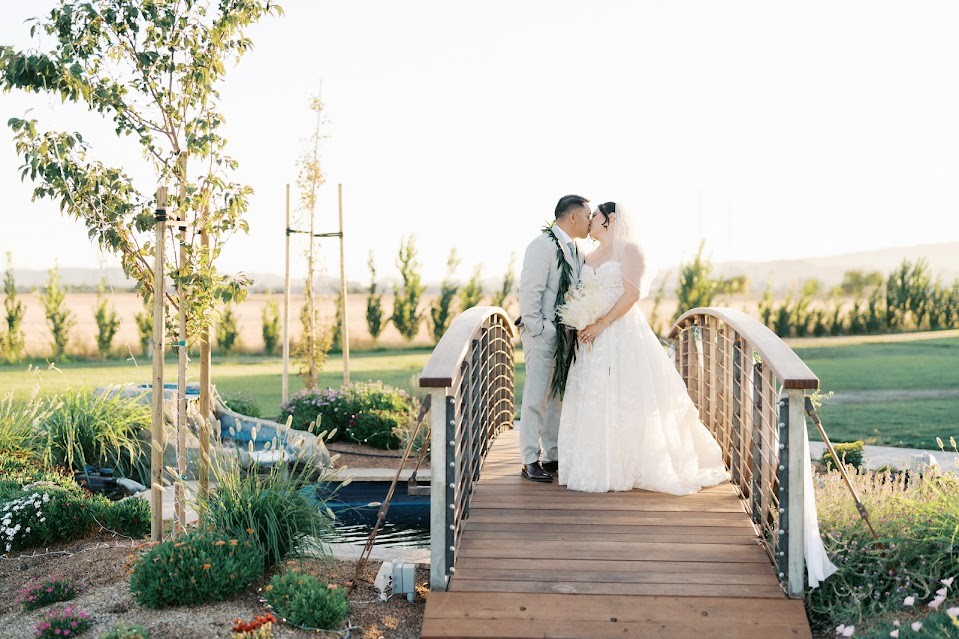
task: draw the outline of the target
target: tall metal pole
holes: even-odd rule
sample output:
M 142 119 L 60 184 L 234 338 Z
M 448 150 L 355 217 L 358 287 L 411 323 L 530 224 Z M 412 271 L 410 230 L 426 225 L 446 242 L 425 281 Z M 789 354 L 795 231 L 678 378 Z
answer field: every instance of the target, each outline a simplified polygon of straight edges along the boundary
M 186 204 L 187 152 L 181 152 L 178 158 L 178 168 L 180 187 L 178 193 L 179 225 L 179 276 L 177 280 L 177 291 L 179 310 L 179 319 L 177 351 L 178 355 L 177 414 L 176 427 L 177 439 L 176 443 L 177 475 L 175 483 L 175 512 L 174 531 L 176 535 L 184 533 L 186 523 L 184 478 L 186 473 L 186 416 L 187 412 L 186 389 L 187 351 L 186 305 L 183 277 L 184 267 L 187 259 L 186 242 L 187 209 Z
M 285 194 L 286 198 L 285 215 L 285 269 L 283 315 L 282 384 L 282 401 L 286 402 L 289 396 L 288 389 L 288 372 L 290 339 L 289 332 L 290 296 L 290 185 L 286 184 Z
M 345 276 L 345 265 L 343 223 L 343 206 L 342 183 L 338 183 L 338 190 L 339 243 L 340 251 L 341 304 L 341 316 L 342 320 L 341 335 L 343 366 L 343 378 L 344 384 L 348 384 L 350 380 L 349 347 L 349 326 L 347 310 L 348 306 L 347 299 L 347 284 Z
M 151 540 L 158 542 L 162 537 L 162 516 L 163 494 L 162 480 L 163 458 L 165 443 L 163 417 L 163 365 L 165 330 L 164 310 L 165 278 L 164 274 L 165 258 L 164 253 L 166 224 L 167 188 L 160 186 L 156 193 L 156 236 L 153 295 L 154 301 L 152 363 L 153 361 L 153 385 L 152 390 L 153 404 L 151 432 Z

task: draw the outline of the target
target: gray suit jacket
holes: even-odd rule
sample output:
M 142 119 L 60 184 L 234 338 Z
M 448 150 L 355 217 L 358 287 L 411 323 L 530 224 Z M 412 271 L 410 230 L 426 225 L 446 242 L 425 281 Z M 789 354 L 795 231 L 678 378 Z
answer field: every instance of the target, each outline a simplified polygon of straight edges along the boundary
M 556 310 L 556 298 L 560 282 L 561 273 L 556 254 L 556 245 L 549 234 L 543 233 L 530 243 L 525 253 L 521 273 L 519 291 L 520 311 L 522 323 L 529 335 L 535 337 L 547 332 L 549 336 L 555 336 Z M 573 268 L 573 278 L 570 286 L 575 286 L 578 280 L 578 276 L 583 260 L 581 256 L 578 265 L 566 246 L 562 246 L 564 257 Z

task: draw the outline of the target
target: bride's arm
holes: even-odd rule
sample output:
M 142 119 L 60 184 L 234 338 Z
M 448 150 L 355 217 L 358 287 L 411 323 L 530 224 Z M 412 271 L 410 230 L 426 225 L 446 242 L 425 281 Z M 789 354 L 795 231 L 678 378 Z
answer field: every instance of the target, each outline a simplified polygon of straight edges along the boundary
M 615 321 L 627 313 L 640 298 L 640 285 L 645 267 L 644 255 L 638 245 L 630 243 L 626 245 L 622 259 L 622 265 L 624 277 L 624 290 L 611 309 L 605 315 L 577 333 L 579 340 L 585 342 L 591 341 Z

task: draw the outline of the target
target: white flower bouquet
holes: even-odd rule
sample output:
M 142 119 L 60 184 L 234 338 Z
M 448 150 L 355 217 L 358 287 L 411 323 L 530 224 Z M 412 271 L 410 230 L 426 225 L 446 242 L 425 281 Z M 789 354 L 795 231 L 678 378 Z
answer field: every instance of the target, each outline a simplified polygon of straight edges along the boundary
M 594 322 L 606 312 L 609 304 L 602 286 L 595 278 L 585 281 L 580 281 L 579 285 L 567 295 L 565 301 L 557 310 L 557 315 L 563 324 L 577 330 L 581 330 Z

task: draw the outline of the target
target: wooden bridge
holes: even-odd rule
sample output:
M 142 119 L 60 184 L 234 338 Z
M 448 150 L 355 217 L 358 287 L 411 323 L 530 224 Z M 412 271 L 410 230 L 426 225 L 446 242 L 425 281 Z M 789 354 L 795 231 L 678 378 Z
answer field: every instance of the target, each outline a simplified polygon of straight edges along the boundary
M 422 637 L 731 637 L 742 638 L 811 637 L 802 600 L 804 577 L 802 526 L 804 440 L 803 397 L 806 390 L 818 388 L 818 379 L 776 335 L 744 314 L 726 309 L 694 309 L 679 319 L 671 332 L 677 364 L 702 418 L 722 446 L 732 481 L 682 497 L 640 490 L 598 494 L 579 493 L 554 484 L 538 484 L 521 479 L 518 433 L 513 430 L 513 327 L 503 310 L 482 306 L 459 315 L 437 347 L 420 379 L 421 385 L 431 389 L 431 585 L 422 632 Z

